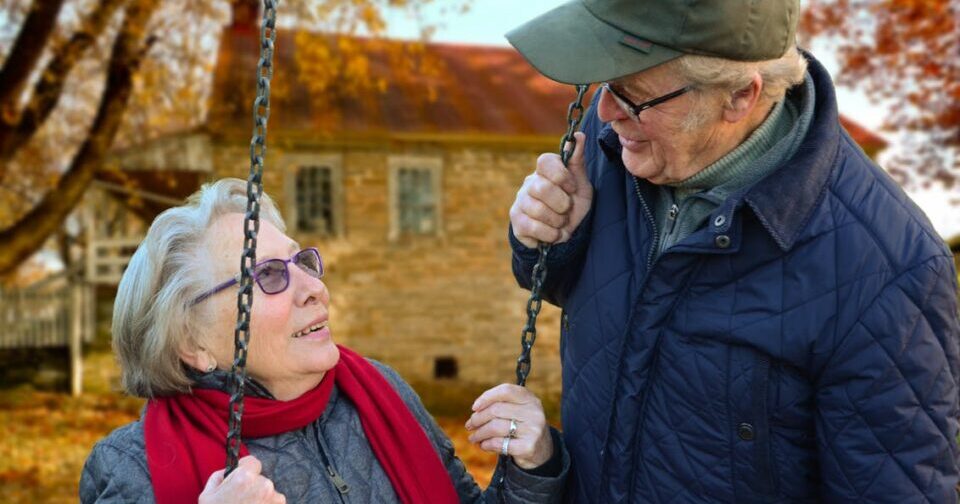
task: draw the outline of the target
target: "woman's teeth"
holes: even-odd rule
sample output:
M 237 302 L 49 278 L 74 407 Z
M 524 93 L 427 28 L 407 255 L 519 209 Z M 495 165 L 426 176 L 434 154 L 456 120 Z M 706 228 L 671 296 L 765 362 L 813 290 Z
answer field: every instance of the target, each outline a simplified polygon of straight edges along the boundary
M 319 330 L 325 327 L 327 323 L 319 323 L 306 328 L 292 335 L 294 338 L 298 338 Z

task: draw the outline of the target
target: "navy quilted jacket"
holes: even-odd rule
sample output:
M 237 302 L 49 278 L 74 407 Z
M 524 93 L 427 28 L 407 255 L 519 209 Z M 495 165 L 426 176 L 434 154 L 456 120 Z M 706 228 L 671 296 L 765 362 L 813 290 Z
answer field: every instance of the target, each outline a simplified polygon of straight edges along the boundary
M 798 152 L 775 172 L 718 207 L 704 226 L 653 261 L 658 234 L 651 211 L 657 190 L 624 170 L 615 133 L 590 110 L 586 124 L 588 173 L 595 190 L 593 208 L 570 241 L 552 248 L 545 288 L 547 299 L 563 308 L 561 335 L 564 437 L 574 461 L 567 498 L 576 502 L 868 502 L 872 503 L 957 502 L 959 335 L 957 288 L 953 258 L 922 213 L 887 175 L 872 163 L 840 127 L 833 85 L 823 67 L 810 57 L 810 73 L 815 85 L 815 116 Z M 511 234 L 515 276 L 527 289 L 536 252 L 522 246 Z

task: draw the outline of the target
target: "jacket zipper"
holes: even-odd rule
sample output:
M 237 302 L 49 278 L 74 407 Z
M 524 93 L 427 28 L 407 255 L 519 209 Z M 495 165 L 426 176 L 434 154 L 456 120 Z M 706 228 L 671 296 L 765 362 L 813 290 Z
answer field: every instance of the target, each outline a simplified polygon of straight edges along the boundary
M 348 483 L 341 476 L 333 465 L 331 460 L 327 455 L 329 450 L 324 440 L 319 427 L 316 431 L 317 442 L 320 448 L 319 452 L 329 478 L 337 490 L 342 503 L 346 503 L 344 496 L 349 492 L 350 488 Z
M 641 284 L 640 292 L 642 292 L 650 276 L 654 260 L 654 254 L 658 250 L 660 238 L 658 229 L 653 214 L 645 200 L 642 196 L 638 178 L 634 175 L 633 182 L 637 196 L 653 232 L 653 242 L 648 252 L 647 263 L 647 268 Z M 657 357 L 659 354 L 659 345 L 660 339 L 658 338 L 655 346 L 653 359 L 650 366 L 655 366 Z M 631 310 L 631 314 L 627 322 L 627 331 L 629 331 L 633 320 L 634 310 Z M 601 470 L 601 479 L 605 485 L 609 481 L 609 477 Z M 618 364 L 618 375 L 619 375 L 622 364 L 622 349 Z M 632 501 L 633 484 L 628 491 Z M 646 393 L 643 394 L 642 401 L 646 402 Z M 620 377 L 618 376 L 616 386 L 619 386 Z M 604 446 L 601 452 L 602 457 L 606 447 Z
M 653 242 L 648 252 L 646 277 L 648 276 L 652 267 L 654 256 L 654 252 L 658 249 L 660 237 L 652 212 L 642 196 L 638 178 L 633 175 L 633 180 L 636 193 L 647 218 L 653 231 Z
M 326 469 L 332 481 L 340 494 L 345 494 L 349 492 L 349 486 L 343 478 L 335 470 L 332 465 L 327 465 Z

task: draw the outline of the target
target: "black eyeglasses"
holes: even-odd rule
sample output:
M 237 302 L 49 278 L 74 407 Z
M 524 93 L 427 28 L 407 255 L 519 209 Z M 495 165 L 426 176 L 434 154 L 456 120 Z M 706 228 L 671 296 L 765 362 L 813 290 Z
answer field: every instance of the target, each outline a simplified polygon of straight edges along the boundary
M 269 295 L 281 293 L 289 287 L 289 275 L 288 264 L 293 263 L 306 273 L 315 278 L 322 278 L 324 271 L 321 256 L 316 248 L 311 247 L 298 251 L 288 259 L 267 259 L 256 264 L 253 273 L 253 278 L 264 293 Z M 196 304 L 233 285 L 239 283 L 241 276 L 237 276 L 207 291 L 195 298 L 192 304 Z
M 639 122 L 639 116 L 641 112 L 648 109 L 680 96 L 692 90 L 693 86 L 687 86 L 672 92 L 639 104 L 635 104 L 621 92 L 612 87 L 609 83 L 605 83 L 601 86 L 605 91 L 609 92 L 616 102 L 634 121 Z

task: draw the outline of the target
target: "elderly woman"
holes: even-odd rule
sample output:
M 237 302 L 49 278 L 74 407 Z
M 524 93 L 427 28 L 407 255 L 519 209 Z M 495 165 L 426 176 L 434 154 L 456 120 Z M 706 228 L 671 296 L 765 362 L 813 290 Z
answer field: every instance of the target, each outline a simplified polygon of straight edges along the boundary
M 334 343 L 321 258 L 316 248 L 303 248 L 284 233 L 285 225 L 271 199 L 264 193 L 255 280 L 259 288 L 253 303 L 243 430 L 242 458 L 237 469 L 224 479 L 229 369 L 232 361 L 237 266 L 242 248 L 242 222 L 246 201 L 244 181 L 229 178 L 204 187 L 183 206 L 166 211 L 155 220 L 120 282 L 113 319 L 114 347 L 122 367 L 123 386 L 128 393 L 149 399 L 140 420 L 118 429 L 95 446 L 85 465 L 80 484 L 81 502 L 235 503 L 318 502 L 393 502 L 416 503 L 491 502 L 498 498 L 496 485 L 482 492 L 455 455 L 452 444 L 424 408 L 416 394 L 393 370 Z M 494 481 L 504 476 L 503 495 L 508 502 L 558 502 L 570 462 L 555 431 L 547 427 L 539 399 L 524 388 L 503 384 L 481 394 L 467 423 L 471 441 L 490 452 L 506 452 L 512 461 L 499 469 Z

